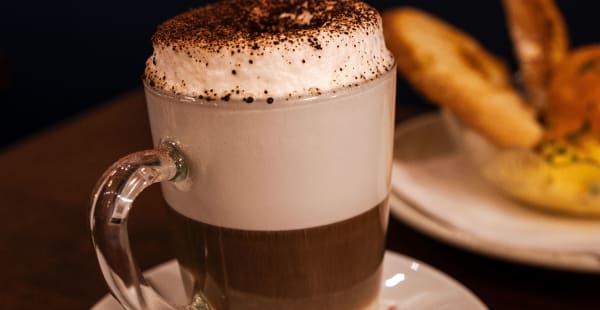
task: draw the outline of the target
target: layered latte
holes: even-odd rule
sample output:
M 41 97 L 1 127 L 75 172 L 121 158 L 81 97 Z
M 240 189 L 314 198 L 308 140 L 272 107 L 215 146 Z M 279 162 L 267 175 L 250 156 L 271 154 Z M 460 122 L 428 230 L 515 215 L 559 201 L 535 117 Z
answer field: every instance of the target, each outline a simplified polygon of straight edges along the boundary
M 229 0 L 195 9 L 171 19 L 159 27 L 153 39 L 154 52 L 147 62 L 145 77 L 148 105 L 154 140 L 174 139 L 179 143 L 189 165 L 189 179 L 182 183 L 163 184 L 163 193 L 169 206 L 177 253 L 187 292 L 191 298 L 203 297 L 218 309 L 369 309 L 375 307 L 379 286 L 388 214 L 387 205 L 392 154 L 395 76 L 393 58 L 384 46 L 380 17 L 374 9 L 359 1 L 317 1 Z

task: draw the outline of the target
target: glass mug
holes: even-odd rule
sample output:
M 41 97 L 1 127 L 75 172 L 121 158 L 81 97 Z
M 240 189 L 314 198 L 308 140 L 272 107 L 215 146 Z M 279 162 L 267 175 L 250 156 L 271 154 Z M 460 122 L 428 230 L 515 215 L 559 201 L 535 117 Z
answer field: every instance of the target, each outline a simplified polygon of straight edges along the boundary
M 396 75 L 395 67 L 385 74 L 357 86 L 306 98 L 267 102 L 206 101 L 170 94 L 145 86 L 147 104 L 155 149 L 131 154 L 118 161 L 105 172 L 95 187 L 90 216 L 92 239 L 103 275 L 114 297 L 127 309 L 347 309 L 371 309 L 377 306 L 385 247 L 392 158 Z M 190 304 L 183 306 L 170 304 L 153 289 L 144 278 L 131 253 L 127 231 L 127 218 L 134 199 L 144 188 L 161 181 L 163 194 L 168 205 L 175 249 L 185 290 Z

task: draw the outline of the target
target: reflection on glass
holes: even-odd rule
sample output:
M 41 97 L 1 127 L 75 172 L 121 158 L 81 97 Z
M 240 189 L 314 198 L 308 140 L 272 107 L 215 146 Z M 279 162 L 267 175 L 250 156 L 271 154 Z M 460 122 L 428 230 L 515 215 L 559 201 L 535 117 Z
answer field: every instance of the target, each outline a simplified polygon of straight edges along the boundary
M 402 273 L 398 273 L 388 279 L 386 279 L 385 284 L 386 287 L 393 287 L 405 280 L 405 275 Z

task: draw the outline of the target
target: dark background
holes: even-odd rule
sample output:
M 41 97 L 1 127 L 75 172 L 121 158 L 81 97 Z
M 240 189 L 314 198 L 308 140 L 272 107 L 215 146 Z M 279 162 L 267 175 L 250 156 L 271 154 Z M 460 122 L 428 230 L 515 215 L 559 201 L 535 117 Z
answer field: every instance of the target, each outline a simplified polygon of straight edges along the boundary
M 110 0 L 89 2 L 85 1 L 31 1 L 1 0 L 0 5 L 0 150 L 32 134 L 93 107 L 124 92 L 141 86 L 140 78 L 145 60 L 151 53 L 150 37 L 160 22 L 177 13 L 206 2 L 197 0 L 161 1 L 122 1 Z M 470 33 L 478 39 L 489 49 L 515 67 L 500 0 L 447 0 L 379 1 L 373 0 L 368 2 L 380 10 L 394 6 L 409 5 L 422 8 L 447 20 Z M 600 24 L 596 1 L 579 1 L 557 0 L 568 24 L 573 46 L 600 41 Z M 399 103 L 412 103 L 421 101 L 401 80 L 398 89 Z

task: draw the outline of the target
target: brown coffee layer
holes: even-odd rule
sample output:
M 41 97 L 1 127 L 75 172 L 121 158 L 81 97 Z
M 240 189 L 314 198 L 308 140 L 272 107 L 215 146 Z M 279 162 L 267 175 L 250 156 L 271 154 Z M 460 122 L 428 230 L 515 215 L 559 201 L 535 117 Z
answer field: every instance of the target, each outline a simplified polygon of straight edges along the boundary
M 247 231 L 222 228 L 194 221 L 170 210 L 177 256 L 185 279 L 189 281 L 186 285 L 195 294 L 202 292 L 220 309 L 363 309 L 374 302 L 378 295 L 381 267 L 385 246 L 385 234 L 387 226 L 388 209 L 387 199 L 361 215 L 336 223 L 313 228 L 285 231 Z

